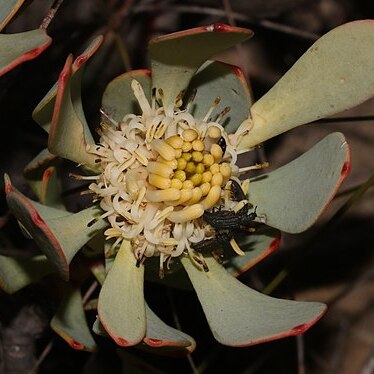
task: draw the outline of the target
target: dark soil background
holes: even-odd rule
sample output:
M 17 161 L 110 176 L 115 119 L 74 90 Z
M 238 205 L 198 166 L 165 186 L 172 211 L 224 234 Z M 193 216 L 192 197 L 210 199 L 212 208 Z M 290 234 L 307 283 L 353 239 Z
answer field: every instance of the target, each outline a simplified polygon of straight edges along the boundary
M 194 294 L 179 292 L 155 285 L 147 285 L 146 296 L 166 321 L 173 325 L 173 314 L 177 316 L 184 331 L 195 337 L 198 349 L 188 358 L 177 359 L 150 354 L 136 349 L 119 349 L 109 340 L 97 338 L 99 349 L 96 353 L 75 351 L 49 329 L 49 320 L 56 306 L 47 285 L 42 283 L 28 287 L 11 296 L 0 291 L 0 366 L 5 374 L 32 373 L 194 373 L 325 373 L 368 374 L 374 372 L 374 269 L 373 265 L 374 229 L 374 192 L 372 188 L 328 225 L 333 216 L 365 181 L 373 185 L 374 157 L 374 100 L 337 116 L 335 121 L 315 123 L 295 129 L 268 142 L 262 150 L 272 170 L 298 156 L 332 131 L 343 131 L 352 149 L 352 172 L 340 189 L 340 193 L 314 227 L 303 234 L 283 236 L 281 249 L 240 278 L 243 282 L 261 291 L 280 273 L 287 268 L 288 275 L 273 289 L 272 296 L 327 302 L 329 306 L 327 314 L 303 336 L 285 339 L 247 348 L 228 348 L 215 342 L 208 328 L 200 306 Z M 69 52 L 77 55 L 94 35 L 105 34 L 105 42 L 86 70 L 83 97 L 87 119 L 93 129 L 98 125 L 100 100 L 104 88 L 112 78 L 129 69 L 147 67 L 147 41 L 153 36 L 217 22 L 229 23 L 254 30 L 256 36 L 237 49 L 232 50 L 217 58 L 241 67 L 251 82 L 254 98 L 260 98 L 319 36 L 338 25 L 355 19 L 374 18 L 374 2 L 369 0 L 221 0 L 182 1 L 160 0 L 65 0 L 47 30 L 54 43 L 36 60 L 21 65 L 0 79 L 0 114 L 2 133 L 0 171 L 9 173 L 14 184 L 23 192 L 32 195 L 22 176 L 23 167 L 47 144 L 46 135 L 31 118 L 31 112 L 55 81 Z M 2 185 L 0 186 L 1 210 L 0 253 L 10 255 L 37 252 L 34 243 L 23 238 L 14 219 L 8 216 Z M 3 32 L 10 33 L 38 28 L 54 1 L 30 0 Z M 74 209 L 78 206 L 79 194 L 70 194 L 67 199 L 68 206 Z

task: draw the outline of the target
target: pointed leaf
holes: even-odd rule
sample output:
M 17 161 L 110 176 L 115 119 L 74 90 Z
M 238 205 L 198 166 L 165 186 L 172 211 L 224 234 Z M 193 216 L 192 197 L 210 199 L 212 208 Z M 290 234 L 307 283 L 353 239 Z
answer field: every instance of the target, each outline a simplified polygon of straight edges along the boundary
M 48 143 L 49 152 L 83 165 L 92 170 L 96 170 L 97 166 L 95 163 L 96 156 L 87 152 L 87 145 L 94 143 L 86 122 L 82 117 L 81 110 L 76 107 L 80 108 L 80 92 L 76 92 L 80 84 L 81 74 L 76 74 L 72 77 L 71 72 L 72 56 L 69 56 L 59 78 L 58 88 Z
M 40 54 L 51 44 L 52 40 L 46 33 L 44 30 L 38 29 L 30 31 L 14 34 L 0 34 L 0 77 L 18 65 L 26 61 L 34 59 Z
M 40 200 L 42 192 L 42 183 L 44 171 L 49 167 L 56 164 L 57 157 L 49 152 L 48 149 L 44 149 L 28 164 L 24 170 L 24 175 L 27 180 L 33 191 Z
M 58 82 L 56 82 L 34 110 L 32 115 L 34 120 L 47 132 L 49 132 L 53 115 L 58 86 Z M 72 65 L 72 73 L 73 77 L 79 71 L 84 69 L 85 63 L 91 58 L 101 45 L 103 40 L 103 36 L 98 36 L 91 42 L 81 55 L 78 56 L 74 61 Z M 86 128 L 85 129 L 86 140 L 87 142 L 91 141 L 89 130 L 84 118 L 80 96 L 80 86 L 78 89 L 79 93 L 73 103 L 75 106 L 75 110 L 80 113 L 81 120 Z M 81 77 L 76 81 L 80 84 Z
M 247 29 L 239 28 L 221 24 L 216 24 L 208 26 L 200 27 L 163 36 L 151 40 L 149 46 L 152 70 L 152 84 L 157 90 L 162 89 L 164 96 L 163 102 L 164 106 L 173 108 L 176 97 L 187 88 L 190 80 L 197 69 L 208 59 L 213 55 L 223 51 L 230 47 L 251 37 L 254 33 Z
M 113 265 L 107 275 L 99 295 L 98 310 L 100 321 L 109 335 L 114 339 L 117 344 L 121 346 L 130 346 L 135 345 L 140 342 L 144 338 L 146 331 L 146 322 L 145 305 L 143 292 L 144 274 L 144 266 L 136 267 L 136 260 L 134 256 L 129 242 L 123 241 L 121 246 L 117 254 Z
M 205 272 L 196 268 L 188 257 L 184 257 L 182 262 L 193 284 L 209 324 L 211 330 L 216 340 L 225 345 L 234 346 L 247 346 L 302 333 L 312 326 L 321 316 L 325 310 L 325 304 L 310 302 L 300 302 L 273 298 L 262 294 L 246 286 L 233 277 L 220 265 L 212 258 L 205 258 L 209 271 Z
M 28 258 L 18 258 L 3 256 L 0 255 L 0 288 L 6 292 L 12 294 L 32 283 L 36 282 L 48 274 L 52 273 L 55 269 L 53 267 L 44 255 L 41 255 Z
M 20 7 L 21 7 L 25 0 L 8 0 L 2 2 L 0 8 L 0 31 L 4 28 L 13 17 Z
M 333 133 L 326 137 L 303 155 L 284 166 L 272 172 L 253 179 L 248 192 L 250 202 L 257 207 L 257 212 L 260 216 L 264 214 L 267 225 L 277 228 L 282 231 L 293 233 L 303 232 L 315 222 L 326 207 L 349 172 L 350 168 L 350 155 L 349 148 L 345 139 L 341 133 Z
M 135 114 L 141 114 L 138 103 L 131 88 L 131 83 L 133 79 L 137 80 L 141 85 L 149 101 L 151 98 L 151 84 L 150 71 L 145 69 L 143 70 L 138 70 L 127 72 L 117 77 L 110 82 L 106 88 L 103 95 L 102 106 L 105 111 L 117 122 L 121 121 L 126 114 L 134 113 Z
M 142 342 L 153 348 L 163 351 L 167 351 L 181 354 L 185 353 L 186 354 L 193 352 L 196 346 L 194 339 L 188 335 L 165 324 L 146 304 L 146 310 L 147 324 L 146 335 Z
M 280 233 L 278 230 L 270 229 L 263 233 L 244 234 L 243 236 L 236 238 L 240 248 L 244 251 L 245 255 L 243 256 L 234 256 L 225 261 L 224 265 L 231 275 L 236 277 L 250 269 L 255 265 L 277 249 L 278 249 L 280 242 Z
M 251 109 L 253 127 L 241 143 L 240 148 L 248 148 L 260 143 L 272 137 L 297 126 L 346 110 L 363 102 L 374 95 L 374 20 L 365 20 L 348 23 L 338 27 L 329 32 L 313 44 L 308 50 L 268 93 L 255 103 Z
M 65 296 L 57 312 L 52 319 L 50 324 L 52 329 L 59 335 L 73 348 L 79 350 L 94 351 L 96 348 L 96 344 L 90 332 L 86 319 L 83 306 L 83 302 L 80 290 L 79 288 L 67 287 Z
M 52 166 L 44 170 L 42 181 L 41 189 L 40 202 L 44 205 L 46 205 L 57 209 L 64 210 L 65 208 L 62 198 L 61 193 L 62 195 L 62 190 L 60 182 L 58 178 L 56 168 Z
M 56 268 L 62 277 L 66 280 L 69 278 L 69 264 L 79 249 L 100 230 L 104 228 L 108 223 L 104 220 L 100 220 L 93 224 L 88 226 L 88 223 L 99 216 L 101 212 L 97 207 L 91 207 L 74 214 L 61 210 L 45 206 L 29 199 L 12 186 L 9 177 L 5 176 L 5 188 L 7 196 L 7 202 L 10 210 L 22 224 L 30 234 L 40 248 Z
M 191 112 L 196 119 L 204 118 L 215 99 L 219 96 L 222 99 L 213 112 L 216 116 L 227 107 L 231 108 L 230 112 L 224 117 L 222 123 L 228 133 L 234 132 L 245 119 L 248 118 L 250 105 L 252 101 L 250 91 L 244 76 L 241 70 L 235 66 L 216 61 L 209 61 L 201 67 L 191 81 L 189 90 L 196 89 L 196 95 L 191 107 Z

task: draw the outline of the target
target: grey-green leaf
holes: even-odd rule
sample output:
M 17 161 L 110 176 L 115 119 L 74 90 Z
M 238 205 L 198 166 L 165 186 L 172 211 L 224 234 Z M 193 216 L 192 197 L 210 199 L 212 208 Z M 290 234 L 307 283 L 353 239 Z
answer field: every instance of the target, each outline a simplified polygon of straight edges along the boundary
M 4 256 L 0 255 L 0 288 L 6 292 L 12 294 L 32 283 L 36 282 L 45 276 L 53 272 L 54 268 L 44 255 L 40 255 L 27 258 L 19 258 Z
M 14 34 L 0 34 L 0 77 L 18 65 L 26 61 L 34 59 L 46 49 L 50 45 L 52 41 L 45 31 L 40 29 Z
M 144 338 L 146 331 L 146 323 L 145 304 L 143 291 L 144 275 L 144 266 L 137 267 L 135 258 L 132 251 L 130 243 L 124 240 L 117 254 L 113 265 L 109 271 L 99 294 L 98 309 L 98 313 L 101 323 L 107 332 L 118 345 L 123 346 L 130 346 L 138 344 Z
M 205 272 L 197 268 L 186 256 L 182 262 L 192 282 L 207 319 L 211 330 L 216 340 L 225 345 L 232 346 L 247 346 L 302 333 L 312 326 L 321 316 L 326 308 L 324 304 L 312 302 L 302 302 L 277 299 L 262 294 L 246 286 L 233 277 L 213 258 L 205 258 L 209 271 Z
M 164 107 L 173 109 L 175 100 L 180 93 L 187 88 L 188 84 L 194 73 L 201 65 L 213 55 L 223 51 L 230 47 L 251 37 L 254 34 L 249 30 L 221 24 L 215 24 L 208 26 L 200 27 L 163 36 L 151 40 L 149 47 L 151 60 L 152 72 L 152 86 L 163 91 L 163 101 Z
M 239 148 L 246 149 L 297 126 L 340 112 L 360 104 L 374 95 L 374 20 L 363 20 L 345 24 L 334 29 L 316 41 L 294 65 L 267 94 L 257 101 L 251 108 L 253 127 L 242 140 Z
M 81 350 L 94 351 L 96 348 L 96 344 L 90 332 L 85 315 L 83 306 L 83 302 L 80 290 L 78 287 L 66 286 L 65 295 L 58 310 L 52 319 L 50 324 L 52 329 L 59 335 L 74 349 Z
M 209 61 L 201 67 L 193 77 L 188 91 L 196 89 L 196 95 L 191 106 L 191 111 L 195 118 L 203 119 L 217 97 L 220 97 L 220 102 L 214 110 L 214 115 L 217 115 L 226 108 L 230 108 L 230 110 L 223 118 L 222 123 L 228 133 L 234 132 L 239 126 L 249 115 L 249 110 L 252 100 L 250 91 L 244 76 L 241 70 L 235 66 L 216 61 Z
M 293 233 L 299 233 L 310 227 L 317 219 L 323 211 L 350 170 L 350 155 L 348 145 L 342 133 L 333 133 L 324 138 L 306 153 L 281 168 L 252 180 L 248 192 L 250 202 L 257 207 L 257 215 L 264 215 L 264 219 L 269 226 L 277 228 L 282 231 Z

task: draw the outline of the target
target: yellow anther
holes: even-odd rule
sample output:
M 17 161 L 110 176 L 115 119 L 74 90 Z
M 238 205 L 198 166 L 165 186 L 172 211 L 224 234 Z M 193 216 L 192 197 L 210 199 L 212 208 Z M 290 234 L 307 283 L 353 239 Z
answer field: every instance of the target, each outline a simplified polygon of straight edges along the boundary
M 200 152 L 204 150 L 205 146 L 202 140 L 198 139 L 197 139 L 192 142 L 192 147 L 195 151 L 199 151 Z
M 195 172 L 201 174 L 205 171 L 205 168 L 203 164 L 202 163 L 199 163 L 196 165 Z
M 192 198 L 193 193 L 192 189 L 188 189 L 182 188 L 180 191 L 180 197 L 179 199 L 172 202 L 169 204 L 175 206 L 183 204 Z
M 182 132 L 182 136 L 183 140 L 187 142 L 191 142 L 195 140 L 198 136 L 198 133 L 193 129 L 187 129 Z
M 213 175 L 211 171 L 205 171 L 202 175 L 202 183 L 210 182 L 212 178 L 212 174 Z
M 184 170 L 186 168 L 187 162 L 184 158 L 178 158 L 177 161 L 177 169 L 180 170 Z
M 196 151 L 192 152 L 192 160 L 196 162 L 201 162 L 203 159 L 203 154 L 199 151 Z
M 224 163 L 220 164 L 220 172 L 222 175 L 224 179 L 226 179 L 230 177 L 232 172 L 231 167 L 228 163 Z
M 175 135 L 170 137 L 169 136 L 166 140 L 165 138 L 166 143 L 173 147 L 175 149 L 181 148 L 183 144 L 183 140 L 179 135 Z
M 210 171 L 211 171 L 213 175 L 219 172 L 220 171 L 219 164 L 215 163 L 212 166 L 211 164 Z
M 191 173 L 191 174 L 195 172 L 195 163 L 191 161 L 187 163 L 185 170 L 187 173 Z
M 155 187 L 162 189 L 169 189 L 171 185 L 171 180 L 169 179 L 156 174 L 149 174 L 148 178 L 148 182 Z
M 171 222 L 178 223 L 182 223 L 190 221 L 198 218 L 202 216 L 204 212 L 204 210 L 201 204 L 195 204 L 186 207 L 178 211 L 173 211 L 168 218 Z
M 173 170 L 177 168 L 177 161 L 176 159 L 170 160 L 172 161 L 167 160 L 160 156 L 158 156 L 156 160 L 157 160 L 157 161 L 170 166 Z
M 182 153 L 182 159 L 183 157 L 186 161 L 190 161 L 192 157 L 191 153 Z
M 219 162 L 222 158 L 223 153 L 222 149 L 219 145 L 214 143 L 211 146 L 210 152 L 214 158 L 216 162 Z
M 173 178 L 171 181 L 171 188 L 181 189 L 182 187 L 183 182 L 179 179 Z
M 194 187 L 194 185 L 192 181 L 190 180 L 185 180 L 183 183 L 182 188 L 187 189 L 188 189 L 192 190 Z
M 175 156 L 176 158 L 180 158 L 182 155 L 182 149 L 175 149 Z
M 163 177 L 167 178 L 171 178 L 173 174 L 173 168 L 168 165 L 161 162 L 153 161 L 152 161 L 148 163 L 147 168 L 148 172 L 151 173 L 156 174 Z
M 167 144 L 164 140 L 160 139 L 156 139 L 152 141 L 150 145 L 152 149 L 159 153 L 163 158 L 170 161 L 174 159 L 175 159 L 175 152 L 174 148 Z
M 202 192 L 202 196 L 206 196 L 209 192 L 211 188 L 211 184 L 208 182 L 206 182 L 202 184 L 198 187 L 200 188 Z
M 191 205 L 195 204 L 199 202 L 202 196 L 202 191 L 200 187 L 195 187 L 192 191 L 192 195 L 191 199 L 186 202 L 186 205 Z
M 199 186 L 197 185 L 201 184 L 202 180 L 202 174 L 198 173 L 195 174 L 190 177 L 190 179 L 194 185 L 195 186 Z
M 221 137 L 222 133 L 221 134 L 221 129 L 216 126 L 210 126 L 207 131 L 207 136 L 211 138 L 216 139 L 220 137 Z
M 173 188 L 168 188 L 170 189 L 158 190 L 150 190 L 148 189 L 145 195 L 145 198 L 150 202 L 159 202 L 170 201 L 174 201 L 179 199 L 181 195 L 180 190 Z
M 203 164 L 207 166 L 208 167 L 209 167 L 214 164 L 214 160 L 215 162 L 213 155 L 209 153 L 205 154 L 204 153 L 203 160 Z
M 186 179 L 186 174 L 185 172 L 181 170 L 177 170 L 174 174 L 174 178 L 177 179 L 178 179 L 182 182 L 184 182 Z
M 187 152 L 191 151 L 192 147 L 192 146 L 191 142 L 184 142 L 182 146 L 182 152 Z
M 212 186 L 210 190 L 206 196 L 204 200 L 202 200 L 200 204 L 201 204 L 204 210 L 210 209 L 211 208 L 217 204 L 220 199 L 221 195 L 221 187 L 217 185 L 213 186 Z
M 211 182 L 212 186 L 217 186 L 215 185 L 221 186 L 223 183 L 223 176 L 220 172 L 215 174 L 212 177 L 212 178 Z

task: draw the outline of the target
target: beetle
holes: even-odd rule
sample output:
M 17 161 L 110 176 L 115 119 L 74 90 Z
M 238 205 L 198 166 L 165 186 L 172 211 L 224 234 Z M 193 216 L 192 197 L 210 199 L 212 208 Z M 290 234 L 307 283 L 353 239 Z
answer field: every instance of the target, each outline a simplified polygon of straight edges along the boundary
M 256 212 L 257 206 L 254 211 L 255 212 L 248 213 L 251 206 L 249 203 L 245 203 L 241 209 L 236 212 L 232 210 L 224 210 L 218 209 L 211 212 L 204 212 L 203 219 L 209 224 L 216 230 L 237 230 L 243 228 L 248 227 L 253 220 L 258 216 Z M 239 183 L 234 180 L 230 180 L 231 182 L 231 189 L 232 197 L 234 201 L 240 201 L 245 200 L 245 195 Z
M 192 244 L 191 247 L 196 251 L 202 253 L 210 252 L 214 252 L 218 249 L 222 249 L 223 250 L 231 247 L 230 241 L 233 237 L 233 233 L 232 231 L 226 232 L 220 232 L 218 231 L 215 236 L 214 238 L 208 239 L 203 240 L 197 243 Z

